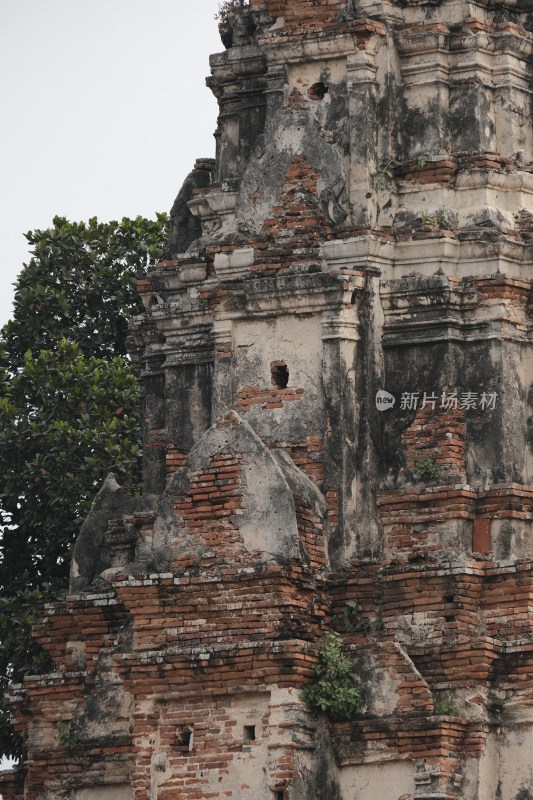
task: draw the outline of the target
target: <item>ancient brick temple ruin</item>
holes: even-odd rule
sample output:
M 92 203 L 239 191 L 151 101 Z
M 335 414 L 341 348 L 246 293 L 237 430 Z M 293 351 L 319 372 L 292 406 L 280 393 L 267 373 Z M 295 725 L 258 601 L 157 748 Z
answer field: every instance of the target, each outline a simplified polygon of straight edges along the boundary
M 176 199 L 168 258 L 139 285 L 146 312 L 132 323 L 131 351 L 141 367 L 145 395 L 144 496 L 130 498 L 110 476 L 95 501 L 75 548 L 68 600 L 50 607 L 34 634 L 54 659 L 55 671 L 13 688 L 13 714 L 27 738 L 27 761 L 0 784 L 4 800 L 529 800 L 533 797 L 533 291 L 533 126 L 531 114 L 533 25 L 530 0 L 403 0 L 255 0 L 230 10 L 220 26 L 226 51 L 212 57 L 208 84 L 220 102 L 216 160 L 199 160 Z M 352 720 L 334 723 L 305 704 L 300 688 L 312 680 L 326 630 L 339 630 L 359 680 L 365 706 Z

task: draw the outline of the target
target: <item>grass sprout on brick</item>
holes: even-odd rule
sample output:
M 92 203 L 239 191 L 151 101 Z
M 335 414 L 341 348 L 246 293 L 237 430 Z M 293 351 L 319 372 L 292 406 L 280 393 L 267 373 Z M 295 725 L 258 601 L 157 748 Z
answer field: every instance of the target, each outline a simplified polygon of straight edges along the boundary
M 458 716 L 458 711 L 452 699 L 446 699 L 441 701 L 436 701 L 434 707 L 434 714 L 441 716 Z

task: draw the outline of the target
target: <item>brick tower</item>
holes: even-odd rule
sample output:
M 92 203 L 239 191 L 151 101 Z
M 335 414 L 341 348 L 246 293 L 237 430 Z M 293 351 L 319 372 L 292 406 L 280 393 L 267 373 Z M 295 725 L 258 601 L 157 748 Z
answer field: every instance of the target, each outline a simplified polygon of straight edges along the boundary
M 533 421 L 532 279 L 533 167 L 532 81 L 533 19 L 529 1 L 405 0 L 255 0 L 230 3 L 220 25 L 225 52 L 212 57 L 208 84 L 220 102 L 216 160 L 198 160 L 174 203 L 168 257 L 140 286 L 146 313 L 132 323 L 131 353 L 141 366 L 145 397 L 145 492 L 130 498 L 110 476 L 97 497 L 74 550 L 69 598 L 50 607 L 34 634 L 53 657 L 56 671 L 13 688 L 13 711 L 27 738 L 27 762 L 1 783 L 4 800 L 531 800 L 533 796 Z M 347 722 L 333 722 L 305 705 L 300 689 L 312 680 L 322 637 L 330 628 L 339 630 L 359 680 L 365 707 Z

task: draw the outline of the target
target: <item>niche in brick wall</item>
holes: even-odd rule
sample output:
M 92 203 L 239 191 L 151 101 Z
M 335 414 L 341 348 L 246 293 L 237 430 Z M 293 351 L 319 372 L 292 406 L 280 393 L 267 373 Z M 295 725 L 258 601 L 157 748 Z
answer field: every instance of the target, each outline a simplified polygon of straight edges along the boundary
M 317 101 L 322 100 L 329 90 L 328 86 L 321 81 L 314 84 L 309 88 L 308 93 L 309 98 Z
M 286 362 L 276 361 L 271 363 L 271 375 L 272 385 L 280 389 L 284 389 L 288 386 L 289 378 L 289 372 Z
M 191 728 L 187 726 L 179 726 L 176 731 L 176 744 L 178 749 L 187 752 L 193 750 L 193 732 Z
M 487 518 L 480 518 L 476 517 L 473 521 L 472 526 L 472 551 L 476 553 L 486 554 L 490 553 L 492 544 L 491 537 L 491 519 Z
M 255 725 L 244 725 L 243 736 L 245 742 L 251 742 L 256 740 L 256 729 Z

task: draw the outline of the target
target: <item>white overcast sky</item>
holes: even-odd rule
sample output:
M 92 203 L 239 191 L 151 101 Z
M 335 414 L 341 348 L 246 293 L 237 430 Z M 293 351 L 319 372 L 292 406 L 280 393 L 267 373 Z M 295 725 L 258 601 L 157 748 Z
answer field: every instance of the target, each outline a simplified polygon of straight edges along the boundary
M 10 317 L 14 280 L 29 256 L 23 233 L 31 229 L 49 227 L 56 213 L 77 221 L 94 216 L 105 221 L 140 214 L 150 217 L 157 211 L 169 210 L 177 192 L 197 157 L 213 157 L 217 103 L 204 82 L 209 72 L 208 54 L 222 50 L 215 18 L 219 0 L 0 0 L 0 326 Z

